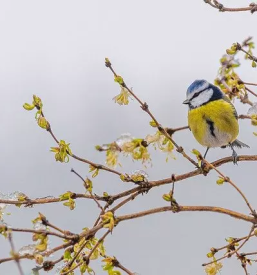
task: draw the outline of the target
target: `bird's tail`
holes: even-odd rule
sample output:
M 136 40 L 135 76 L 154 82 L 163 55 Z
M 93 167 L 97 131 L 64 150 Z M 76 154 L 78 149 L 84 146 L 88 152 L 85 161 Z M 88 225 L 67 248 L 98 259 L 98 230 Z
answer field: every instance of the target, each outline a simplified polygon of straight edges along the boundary
M 236 140 L 231 143 L 231 145 L 234 147 L 241 148 L 244 147 L 249 148 L 251 147 L 246 144 L 236 139 Z

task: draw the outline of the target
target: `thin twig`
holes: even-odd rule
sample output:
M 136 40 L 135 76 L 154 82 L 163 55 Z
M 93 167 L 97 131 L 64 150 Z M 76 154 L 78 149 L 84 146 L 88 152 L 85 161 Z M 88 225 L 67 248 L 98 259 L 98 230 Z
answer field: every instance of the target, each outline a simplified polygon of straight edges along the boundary
M 95 202 L 97 205 L 101 210 L 103 212 L 104 210 L 100 203 L 98 202 L 96 198 L 92 193 L 92 191 L 87 191 L 89 192 L 91 197 Z M 78 174 L 72 167 L 71 172 L 72 172 L 80 178 L 87 187 L 87 183 L 86 182 L 80 174 Z
M 89 263 L 91 255 L 92 255 L 102 241 L 104 241 L 104 240 L 110 232 L 110 230 L 108 230 L 97 242 L 95 245 L 86 257 L 85 262 L 88 263 Z M 68 265 L 66 266 L 71 267 L 74 262 L 78 257 L 85 247 L 87 242 L 87 240 L 85 240 L 85 241 L 81 246 L 80 248 L 76 253 L 72 259 L 68 264 Z M 76 266 L 77 267 L 61 274 L 64 275 L 69 274 L 71 271 L 75 269 L 83 263 L 80 263 L 80 264 Z
M 252 91 L 252 90 L 245 86 L 246 90 L 256 97 L 257 97 L 257 94 Z
M 121 265 L 119 261 L 118 262 L 116 258 L 115 262 L 115 266 L 119 268 L 125 272 L 130 275 L 134 275 L 135 273 L 132 272 L 126 268 L 122 265 Z
M 202 266 L 206 266 L 213 263 L 217 262 L 226 258 L 230 257 L 236 253 L 244 246 L 251 236 L 252 233 L 254 229 L 254 223 L 253 226 L 252 226 L 250 231 L 247 237 L 244 241 L 237 249 L 233 251 L 228 253 L 224 256 L 214 260 L 208 263 L 202 264 Z
M 100 244 L 102 242 L 103 242 L 108 235 L 111 231 L 109 229 L 97 242 L 95 245 L 86 257 L 86 261 L 87 263 L 90 259 L 90 258 L 94 252 Z
M 251 11 L 249 12 L 254 13 L 257 9 L 257 8 L 256 4 L 252 3 L 247 7 L 238 8 L 234 8 L 224 7 L 224 5 L 219 2 L 215 0 L 204 0 L 204 2 L 208 4 L 214 8 L 215 8 L 222 12 L 234 12 Z
M 230 243 L 226 245 L 219 248 L 214 248 L 214 251 L 217 252 L 227 248 L 234 244 L 239 242 L 248 238 L 248 234 L 247 236 L 240 238 L 236 238 Z M 255 235 L 255 233 L 252 233 L 250 237 L 256 236 Z
M 256 217 L 256 211 L 253 209 L 248 200 L 244 194 L 229 177 L 227 177 L 222 173 L 214 166 L 205 160 L 204 160 L 207 164 L 213 168 L 222 178 L 232 186 L 233 186 L 233 188 L 237 190 L 237 191 L 242 197 L 246 203 L 251 212 L 254 217 Z
M 71 154 L 71 157 L 80 161 L 88 164 L 98 169 L 104 170 L 118 175 L 120 176 L 122 174 L 117 171 L 113 169 L 109 168 L 106 166 L 99 164 L 97 164 L 88 160 L 75 155 L 76 154 Z M 51 127 L 50 123 L 48 121 L 48 126 L 47 130 L 53 138 L 58 145 L 59 143 L 59 141 L 54 134 Z M 42 111 L 41 114 L 44 118 L 45 117 Z
M 72 234 L 73 235 L 63 234 L 59 234 L 55 232 L 46 230 L 35 230 L 31 229 L 15 228 L 11 228 L 10 230 L 14 232 L 18 232 L 29 233 L 37 234 L 50 235 L 58 237 L 63 239 L 72 240 L 76 239 L 76 235 Z
M 22 268 L 20 263 L 19 256 L 15 251 L 15 249 L 12 237 L 12 234 L 9 230 L 8 235 L 8 239 L 10 243 L 12 251 L 11 252 L 13 256 L 13 258 L 15 261 L 17 265 L 20 275 L 24 275 Z
M 238 219 L 255 224 L 257 221 L 257 219 L 253 217 L 234 211 L 227 209 L 219 207 L 211 206 L 182 206 L 180 204 L 177 212 L 212 212 L 225 214 L 235 218 Z M 170 206 L 168 206 L 164 207 L 156 208 L 136 213 L 129 214 L 121 216 L 117 216 L 115 220 L 118 223 L 122 221 L 138 218 L 157 213 L 165 212 L 170 211 L 174 211 L 174 207 Z
M 114 212 L 130 201 L 135 199 L 140 193 L 140 191 L 134 193 L 133 194 L 124 200 L 122 201 L 110 210 L 112 212 Z
M 247 55 L 249 59 L 254 61 L 257 62 L 257 58 L 245 50 L 243 48 L 238 42 L 237 45 L 237 49 L 243 52 Z M 256 6 L 257 8 L 257 5 Z
M 59 250 L 64 249 L 72 245 L 72 243 L 74 242 L 70 241 L 66 243 L 58 246 L 50 250 L 45 251 L 40 254 L 43 256 L 48 256 Z M 25 259 L 31 259 L 33 257 L 34 259 L 34 256 L 30 254 L 24 254 L 26 255 L 22 255 L 18 257 L 20 259 L 18 260 Z M 2 263 L 14 260 L 13 257 L 7 257 L 9 258 L 4 258 L 0 259 L 0 264 L 2 264 Z
M 127 89 L 128 92 L 139 102 L 140 106 L 144 112 L 145 111 L 148 114 L 155 123 L 161 133 L 171 141 L 176 148 L 178 153 L 182 154 L 184 158 L 185 157 L 188 160 L 196 167 L 198 167 L 198 164 L 191 158 L 187 155 L 182 147 L 178 145 L 175 141 L 160 124 L 155 117 L 151 112 L 147 103 L 143 103 L 134 93 L 126 84 L 124 80 L 121 85 L 122 86 Z M 117 77 L 118 76 L 114 70 L 110 62 L 106 62 L 106 67 L 108 67 L 112 72 L 115 77 Z
M 46 226 L 50 227 L 56 230 L 57 231 L 58 231 L 63 234 L 65 235 L 66 234 L 65 231 L 52 224 L 47 220 L 46 222 Z
M 257 86 L 257 83 L 251 83 L 242 81 L 243 84 L 253 86 Z

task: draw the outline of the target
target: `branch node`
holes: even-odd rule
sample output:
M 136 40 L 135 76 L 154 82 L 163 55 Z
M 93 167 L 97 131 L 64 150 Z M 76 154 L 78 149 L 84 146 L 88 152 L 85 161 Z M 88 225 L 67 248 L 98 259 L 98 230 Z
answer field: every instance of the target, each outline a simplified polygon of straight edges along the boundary
M 173 184 L 176 180 L 176 178 L 175 174 L 173 174 L 172 173 L 171 178 Z
M 109 59 L 107 58 L 105 58 L 105 66 L 108 68 L 110 68 L 112 64 L 111 63 Z
M 179 153 L 183 153 L 184 150 L 182 146 L 180 146 L 175 150 Z
M 141 143 L 142 146 L 144 147 L 148 147 L 148 144 L 146 140 L 143 140 Z
M 165 129 L 167 133 L 171 136 L 175 133 L 175 130 L 171 128 L 167 128 Z
M 107 202 L 109 206 L 113 204 L 114 200 L 115 199 L 111 196 L 105 196 L 107 197 L 102 197 L 104 201 L 106 201 Z
M 252 13 L 252 14 L 257 11 L 257 4 L 253 3 L 252 3 L 249 5 L 251 8 L 250 12 Z
M 213 246 L 210 250 L 213 254 L 217 253 L 219 251 L 215 248 Z
M 173 213 L 177 213 L 180 212 L 180 206 L 179 205 L 174 198 L 173 198 L 171 202 L 171 210 Z
M 143 110 L 147 112 L 148 110 L 148 104 L 146 102 L 141 106 L 142 110 Z
M 42 268 L 43 266 L 44 271 L 48 271 L 52 270 L 55 265 L 53 261 L 46 261 L 44 262 Z
M 225 182 L 229 182 L 230 180 L 230 178 L 228 177 L 224 177 Z
M 141 182 L 140 184 L 139 182 L 140 189 L 139 194 L 140 192 L 143 196 L 143 194 L 147 194 L 152 187 L 148 182 Z
M 224 12 L 224 5 L 220 3 L 217 3 L 216 5 L 220 12 Z
M 164 128 L 160 125 L 159 124 L 158 129 L 162 134 L 164 132 Z
M 73 244 L 75 244 L 79 241 L 80 237 L 79 234 L 75 234 L 72 236 L 73 240 L 72 239 Z
M 209 172 L 211 167 L 210 166 L 204 159 L 201 161 L 201 167 L 202 173 L 204 176 L 208 176 L 207 175 Z

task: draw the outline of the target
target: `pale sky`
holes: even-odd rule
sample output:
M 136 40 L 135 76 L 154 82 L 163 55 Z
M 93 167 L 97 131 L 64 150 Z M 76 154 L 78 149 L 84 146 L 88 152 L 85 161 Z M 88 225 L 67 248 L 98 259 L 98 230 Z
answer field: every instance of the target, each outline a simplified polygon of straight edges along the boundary
M 116 70 L 139 97 L 148 104 L 154 114 L 163 125 L 169 127 L 185 126 L 187 122 L 187 107 L 182 104 L 188 86 L 196 79 L 205 79 L 211 82 L 216 78 L 220 58 L 234 42 L 240 42 L 249 36 L 256 36 L 257 13 L 220 13 L 201 1 L 137 0 L 124 1 L 112 0 L 107 1 L 57 0 L 51 1 L 13 0 L 1 1 L 0 16 L 0 87 L 1 101 L 0 118 L 1 126 L 0 193 L 21 191 L 31 198 L 60 195 L 67 191 L 84 192 L 81 182 L 69 171 L 72 167 L 84 176 L 89 175 L 87 165 L 72 160 L 67 164 L 56 163 L 53 154 L 48 151 L 55 144 L 49 134 L 38 127 L 34 118 L 34 112 L 27 112 L 22 107 L 23 103 L 31 101 L 33 94 L 39 95 L 44 103 L 44 112 L 58 138 L 70 142 L 73 153 L 99 163 L 104 163 L 106 157 L 94 149 L 95 145 L 111 142 L 124 133 L 130 133 L 136 137 L 144 137 L 155 132 L 149 125 L 150 118 L 141 109 L 135 99 L 127 106 L 118 106 L 112 99 L 119 91 L 119 86 L 113 82 L 113 75 L 104 65 L 104 58 L 108 57 Z M 226 216 L 213 213 L 162 213 L 127 222 L 121 223 L 106 240 L 107 255 L 116 256 L 124 266 L 140 275 L 172 274 L 191 275 L 205 274 L 201 264 L 207 261 L 206 255 L 211 247 L 223 246 L 227 237 L 240 237 L 248 234 L 251 225 Z M 40 211 L 53 223 L 64 229 L 79 233 L 85 227 L 90 226 L 99 212 L 92 201 L 79 200 L 75 210 L 71 211 L 60 203 L 53 205 L 42 205 L 24 209 L 9 207 L 10 216 L 5 217 L 5 221 L 13 227 L 31 228 L 33 220 Z M 176 200 L 183 205 L 210 205 L 224 207 L 248 214 L 248 209 L 239 195 L 229 186 L 216 185 L 217 175 L 213 171 L 208 177 L 198 176 L 176 184 Z M 238 167 L 230 163 L 223 166 L 220 170 L 233 179 L 256 209 L 256 163 L 239 163 Z M 152 150 L 153 165 L 147 171 L 151 180 L 169 177 L 172 173 L 181 174 L 192 170 L 192 165 L 176 153 L 177 160 L 165 161 L 166 156 L 161 152 Z M 154 190 L 127 204 L 117 215 L 168 205 L 161 197 L 171 189 L 168 185 Z M 124 184 L 114 175 L 101 171 L 99 176 L 93 180 L 96 193 L 100 194 L 104 191 L 114 194 L 133 187 L 130 183 Z M 250 145 L 250 149 L 240 150 L 241 154 L 257 154 L 257 141 L 252 132 L 257 130 L 247 121 L 240 121 L 240 140 Z M 194 148 L 204 153 L 204 148 L 196 142 L 190 132 L 184 131 L 173 136 L 188 153 Z M 238 260 L 224 260 L 223 274 L 242 275 L 243 271 Z M 243 80 L 256 82 L 256 69 L 251 68 L 250 62 L 244 62 L 239 71 Z M 15 249 L 32 242 L 31 234 L 14 234 Z M 125 159 L 119 171 L 128 172 L 144 168 L 142 164 Z M 230 150 L 214 149 L 207 154 L 210 161 L 232 154 Z M 0 274 L 18 274 L 17 266 L 12 262 L 0 265 Z M 9 257 L 10 245 L 2 236 L 0 240 L 0 258 Z M 26 275 L 35 265 L 33 261 L 22 260 L 22 267 Z M 225 2 L 231 6 L 245 6 L 249 1 L 230 1 Z M 97 275 L 104 274 L 99 261 L 92 263 Z M 245 114 L 249 107 L 234 103 L 239 114 Z M 254 239 L 247 247 L 248 251 L 256 251 Z M 251 275 L 257 273 L 257 265 L 249 269 Z M 59 243 L 52 239 L 52 246 Z M 60 254 L 56 254 L 52 259 L 57 259 Z

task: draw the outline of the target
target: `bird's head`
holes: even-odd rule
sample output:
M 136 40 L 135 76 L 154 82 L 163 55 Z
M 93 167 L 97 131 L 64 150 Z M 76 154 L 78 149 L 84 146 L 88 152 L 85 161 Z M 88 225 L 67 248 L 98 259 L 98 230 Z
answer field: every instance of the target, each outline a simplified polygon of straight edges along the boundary
M 196 80 L 188 87 L 186 95 L 187 99 L 182 103 L 184 104 L 188 104 L 190 109 L 193 109 L 212 101 L 224 98 L 224 94 L 220 91 L 220 89 L 206 81 L 207 80 Z

